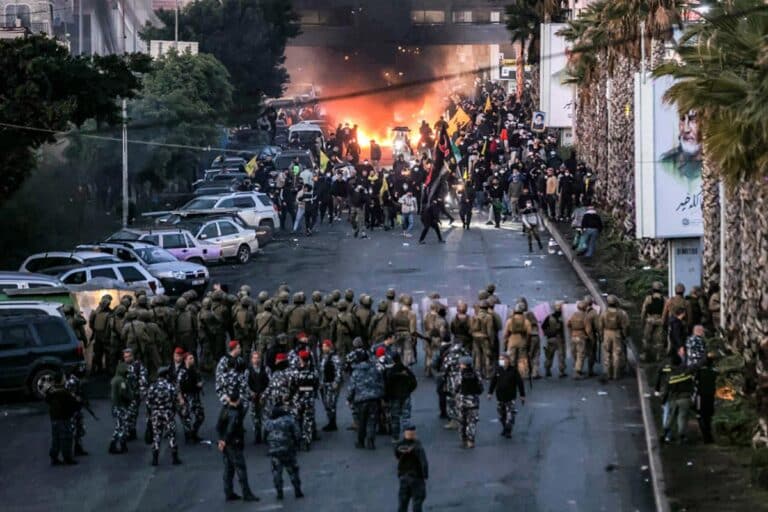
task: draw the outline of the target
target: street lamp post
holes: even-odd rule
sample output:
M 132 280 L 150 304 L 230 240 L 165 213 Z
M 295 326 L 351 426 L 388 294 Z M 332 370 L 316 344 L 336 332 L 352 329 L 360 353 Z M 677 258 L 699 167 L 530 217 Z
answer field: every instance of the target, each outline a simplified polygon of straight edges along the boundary
M 175 39 L 174 39 L 176 51 L 178 52 L 179 30 L 179 0 L 176 0 L 175 3 Z

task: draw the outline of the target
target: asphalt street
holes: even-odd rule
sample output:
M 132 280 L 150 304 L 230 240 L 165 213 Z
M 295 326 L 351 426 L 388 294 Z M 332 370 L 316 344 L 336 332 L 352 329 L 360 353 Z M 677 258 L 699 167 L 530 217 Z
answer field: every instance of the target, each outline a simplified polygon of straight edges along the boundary
M 421 353 L 418 367 L 419 385 L 413 400 L 413 419 L 431 464 L 426 511 L 652 511 L 653 507 L 640 411 L 634 377 L 603 385 L 598 380 L 546 379 L 534 381 L 527 404 L 520 408 L 512 440 L 502 439 L 493 401 L 482 400 L 476 449 L 462 450 L 457 432 L 442 429 L 433 381 L 423 377 Z M 418 300 L 436 290 L 453 305 L 459 297 L 474 300 L 478 289 L 493 281 L 503 302 L 513 304 L 517 296 L 526 296 L 531 305 L 560 298 L 572 302 L 586 293 L 562 256 L 543 250 L 528 254 L 526 240 L 515 225 L 498 230 L 478 224 L 468 233 L 457 227 L 447 230 L 447 244 L 438 244 L 430 233 L 427 246 L 395 233 L 376 232 L 368 239 L 354 239 L 347 223 L 321 226 L 313 237 L 289 236 L 273 242 L 248 265 L 213 267 L 212 278 L 235 288 L 241 284 L 272 291 L 282 282 L 307 292 L 349 288 L 381 298 L 389 286 Z M 220 455 L 212 445 L 185 446 L 180 425 L 182 467 L 171 466 L 167 446 L 161 453 L 161 466 L 150 467 L 150 449 L 140 441 L 131 442 L 127 455 L 111 456 L 106 453 L 112 426 L 107 399 L 92 401 L 100 422 L 86 418 L 88 433 L 84 444 L 92 455 L 81 458 L 78 467 L 50 467 L 47 454 L 50 428 L 44 404 L 7 399 L 0 400 L 0 435 L 5 444 L 0 452 L 0 502 L 6 510 L 27 511 L 51 510 L 207 510 L 223 508 Z M 352 432 L 342 429 L 351 423 L 349 409 L 340 401 L 340 432 L 323 434 L 310 453 L 300 453 L 299 460 L 306 498 L 298 502 L 287 487 L 285 502 L 276 502 L 264 446 L 246 446 L 250 484 L 261 499 L 260 503 L 227 505 L 226 509 L 318 511 L 392 511 L 397 509 L 396 465 L 388 437 L 379 437 L 376 451 L 355 450 Z M 213 437 L 214 419 L 218 412 L 211 382 L 206 387 L 207 418 L 203 433 Z M 322 408 L 318 402 L 318 425 L 326 424 Z

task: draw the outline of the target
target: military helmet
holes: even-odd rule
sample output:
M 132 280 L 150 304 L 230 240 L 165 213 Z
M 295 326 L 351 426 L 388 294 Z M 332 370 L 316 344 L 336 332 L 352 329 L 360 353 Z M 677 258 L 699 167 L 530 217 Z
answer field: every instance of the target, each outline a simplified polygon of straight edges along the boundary
M 355 348 L 363 348 L 364 344 L 362 338 L 358 336 L 354 338 L 352 344 L 354 349 Z
M 128 310 L 125 317 L 126 321 L 132 321 L 138 318 L 138 314 L 136 310 L 135 309 L 131 309 L 129 310 Z
M 588 307 L 594 304 L 594 301 L 591 295 L 586 295 L 583 300 L 586 303 L 587 307 Z
M 351 288 L 347 288 L 344 293 L 344 297 L 346 301 L 351 303 L 354 299 L 355 293 Z
M 486 291 L 490 294 L 494 294 L 496 289 L 496 285 L 492 283 L 486 286 Z
M 295 293 L 294 292 L 292 300 L 294 304 L 304 304 L 306 300 L 306 299 L 305 295 L 303 291 L 300 291 Z
M 242 297 L 241 298 L 239 302 L 243 307 L 250 307 L 252 303 L 250 297 L 246 295 Z
M 487 300 L 479 300 L 476 305 L 477 308 L 482 309 L 488 309 L 489 305 Z
M 431 301 L 433 302 L 430 302 L 429 307 L 430 311 L 436 312 L 438 309 L 439 302 L 435 301 Z
M 434 300 L 438 299 L 440 298 L 440 294 L 437 292 L 432 292 L 428 294 L 428 298 Z
M 227 294 L 225 298 L 228 304 L 233 305 L 237 304 L 239 299 L 236 295 L 232 294 Z
M 269 293 L 263 290 L 258 293 L 257 298 L 261 303 L 263 303 L 270 298 Z
M 279 292 L 278 297 L 279 302 L 284 303 L 288 303 L 290 299 L 290 295 L 288 291 L 283 290 Z
M 291 289 L 290 288 L 286 283 L 283 283 L 279 285 L 278 290 L 278 295 L 281 291 L 282 292 L 290 293 Z
M 338 302 L 337 307 L 340 311 L 345 311 L 348 307 L 348 302 L 345 300 L 343 299 Z
M 413 301 L 412 297 L 408 294 L 403 294 L 401 297 L 401 303 L 405 306 L 412 306 L 413 302 Z
M 152 313 L 148 310 L 140 310 L 138 313 L 138 319 L 143 322 L 150 322 L 154 319 Z
M 204 297 L 201 302 L 202 307 L 204 308 L 208 308 L 212 305 L 212 301 L 210 297 Z
M 274 303 L 273 302 L 271 299 L 267 299 L 263 304 L 263 307 L 265 311 L 271 311 L 273 308 Z
M 580 311 L 585 311 L 587 308 L 587 304 L 583 301 L 578 301 L 577 304 L 577 309 Z
M 151 299 L 150 304 L 150 306 L 154 308 L 162 305 L 162 296 L 155 296 Z
M 188 300 L 189 301 L 194 301 L 198 298 L 198 294 L 197 293 L 194 289 L 189 289 L 191 290 L 186 291 L 182 296 Z
M 500 304 L 500 299 L 496 296 L 491 294 L 487 300 L 489 304 L 489 307 L 493 308 L 492 307 L 498 304 Z
M 478 300 L 483 301 L 488 299 L 489 295 L 489 293 L 485 290 L 480 290 L 477 297 L 478 297 Z
M 379 302 L 377 310 L 383 313 L 388 311 L 388 302 L 383 300 Z
M 243 286 L 242 284 L 239 290 L 239 291 L 248 295 L 252 294 L 251 293 L 251 288 L 249 285 L 245 284 Z
M 614 295 L 608 295 L 606 299 L 606 302 L 608 306 L 610 306 L 614 307 L 619 305 L 619 303 L 618 298 Z
M 218 302 L 223 301 L 226 297 L 225 293 L 221 290 L 217 290 L 213 292 L 211 297 L 213 301 Z
M 394 300 L 396 296 L 396 292 L 395 289 L 391 288 L 388 288 L 386 292 L 385 297 L 390 300 Z
M 63 313 L 66 315 L 73 315 L 75 312 L 74 306 L 70 304 L 66 304 L 62 309 Z
M 659 281 L 654 281 L 652 284 L 652 290 L 655 291 L 662 291 L 663 287 L 663 284 Z
M 313 302 L 318 302 L 322 301 L 323 297 L 320 291 L 313 291 L 311 297 Z
M 127 307 L 131 305 L 133 301 L 133 298 L 129 295 L 124 295 L 120 300 L 121 304 L 123 304 Z
M 326 296 L 324 300 L 324 305 L 327 306 L 331 306 L 334 304 L 334 300 L 332 294 L 331 296 L 330 294 Z
M 147 291 L 144 289 L 140 289 L 135 292 L 137 299 L 141 296 L 143 295 L 147 295 Z
M 555 300 L 554 307 L 555 311 L 561 311 L 564 304 L 564 301 L 560 300 L 556 301 Z
M 286 334 L 282 333 L 277 335 L 276 340 L 277 344 L 282 345 L 288 344 L 289 340 L 288 336 Z
M 331 297 L 332 297 L 334 302 L 338 302 L 341 298 L 342 295 L 340 290 L 336 289 L 334 289 L 331 293 Z
M 463 314 L 467 313 L 468 309 L 468 307 L 466 303 L 462 301 L 459 301 L 457 305 L 457 312 Z
M 522 296 L 516 299 L 516 303 L 520 303 L 524 305 L 527 310 L 528 307 L 528 303 L 526 298 Z
M 103 304 L 109 304 L 111 303 L 113 299 L 111 295 L 107 294 L 106 294 L 101 297 L 100 302 Z
M 372 305 L 372 299 L 370 295 L 366 294 L 362 294 L 359 300 L 360 304 L 364 306 L 369 307 Z
M 188 303 L 188 302 L 185 298 L 181 297 L 176 301 L 176 308 L 179 309 L 183 309 L 187 307 Z
M 126 314 L 127 310 L 125 306 L 121 304 L 115 308 L 114 313 L 114 314 L 118 316 L 122 316 Z
M 143 308 L 144 308 L 148 307 L 149 303 L 148 297 L 145 295 L 139 295 L 137 299 L 137 305 Z

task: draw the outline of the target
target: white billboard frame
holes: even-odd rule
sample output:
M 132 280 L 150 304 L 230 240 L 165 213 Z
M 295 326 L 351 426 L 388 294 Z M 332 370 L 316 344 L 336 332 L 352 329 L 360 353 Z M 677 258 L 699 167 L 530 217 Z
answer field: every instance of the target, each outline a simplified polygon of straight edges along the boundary
M 566 77 L 568 44 L 564 37 L 558 36 L 557 32 L 566 27 L 565 23 L 542 23 L 541 27 L 540 50 L 540 73 L 539 86 L 540 98 L 539 110 L 548 113 L 548 128 L 573 128 L 574 104 L 575 93 L 573 85 L 561 83 Z

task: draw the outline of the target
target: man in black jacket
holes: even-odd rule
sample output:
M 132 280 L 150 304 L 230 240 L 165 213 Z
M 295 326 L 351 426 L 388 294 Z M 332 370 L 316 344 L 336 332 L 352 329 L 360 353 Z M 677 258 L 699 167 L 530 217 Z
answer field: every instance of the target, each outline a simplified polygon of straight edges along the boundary
M 403 364 L 400 354 L 396 352 L 392 356 L 394 365 L 385 371 L 385 391 L 387 400 L 389 404 L 391 421 L 391 436 L 394 444 L 400 439 L 400 432 L 403 425 L 410 422 L 411 414 L 411 395 L 417 386 L 417 381 L 415 376 L 411 370 Z
M 399 512 L 407 512 L 410 500 L 413 500 L 413 512 L 421 512 L 423 503 L 426 497 L 426 481 L 428 477 L 428 463 L 425 452 L 421 444 L 416 438 L 416 428 L 412 425 L 406 425 L 404 432 L 404 439 L 395 446 L 395 456 L 398 461 L 398 476 L 400 481 L 399 496 Z
M 56 374 L 54 383 L 45 392 L 45 399 L 49 407 L 52 434 L 51 447 L 49 453 L 52 465 L 61 465 L 62 461 L 58 457 L 60 452 L 63 456 L 63 464 L 72 465 L 78 464 L 73 455 L 73 442 L 72 419 L 74 415 L 81 407 L 81 402 L 69 391 L 64 386 L 64 374 Z
M 242 499 L 246 501 L 258 501 L 257 497 L 251 492 L 248 482 L 247 470 L 243 453 L 245 429 L 244 427 L 245 409 L 240 402 L 239 390 L 235 389 L 229 396 L 229 403 L 223 406 L 217 425 L 217 432 L 219 436 L 218 449 L 223 453 L 224 471 L 224 488 L 226 500 L 230 501 Z M 233 478 L 236 471 L 243 493 L 242 497 L 235 493 L 233 487 Z
M 263 439 L 263 435 L 262 414 L 263 410 L 261 398 L 269 383 L 269 377 L 267 373 L 267 369 L 262 362 L 260 353 L 256 351 L 252 351 L 250 364 L 247 370 L 247 381 L 249 389 L 251 393 L 251 402 L 250 406 L 251 416 L 254 428 L 254 444 L 260 444 Z
M 506 354 L 501 354 L 499 361 L 499 366 L 491 380 L 487 397 L 490 400 L 495 389 L 496 392 L 497 404 L 497 411 L 499 416 L 499 420 L 503 428 L 501 435 L 510 439 L 514 424 L 516 411 L 515 406 L 515 402 L 519 390 L 521 404 L 525 404 L 525 393 L 524 382 L 515 365 L 511 365 L 509 356 Z

